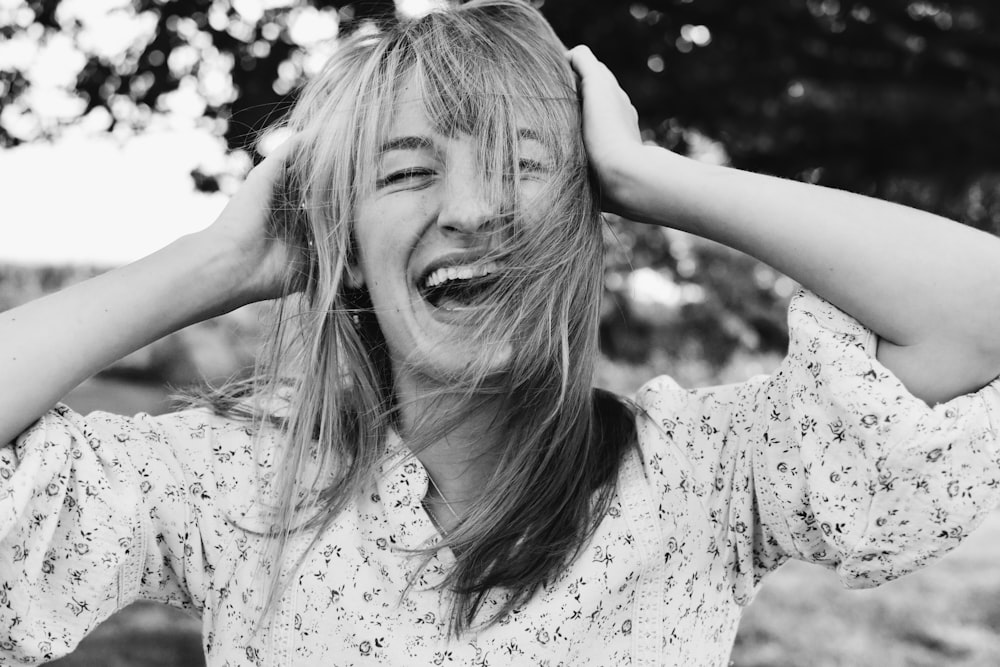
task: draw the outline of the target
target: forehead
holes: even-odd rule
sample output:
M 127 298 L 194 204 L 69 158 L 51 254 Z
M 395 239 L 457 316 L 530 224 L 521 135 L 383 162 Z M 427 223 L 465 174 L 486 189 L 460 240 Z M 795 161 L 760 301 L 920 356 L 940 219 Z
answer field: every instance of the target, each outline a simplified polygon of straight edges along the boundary
M 392 106 L 388 124 L 388 133 L 389 137 L 408 135 L 423 136 L 431 134 L 434 128 L 429 116 L 426 102 L 413 75 L 407 82 L 401 87 Z
M 418 82 L 412 77 L 400 88 L 388 117 L 384 119 L 380 152 L 384 152 L 388 147 L 409 148 L 417 148 L 421 145 L 406 141 L 400 142 L 399 138 L 420 137 L 432 138 L 437 137 L 453 138 L 458 135 L 469 134 L 470 128 L 447 118 L 440 119 L 437 123 L 432 119 L 428 101 L 421 92 Z M 510 138 L 520 144 L 527 142 L 534 142 L 554 148 L 551 144 L 558 143 L 558 139 L 545 136 L 544 128 L 540 127 L 531 114 L 515 111 L 509 123 Z M 487 125 L 483 130 L 501 133 L 503 129 L 495 125 L 491 128 Z M 488 116 L 490 111 L 484 111 L 483 115 Z

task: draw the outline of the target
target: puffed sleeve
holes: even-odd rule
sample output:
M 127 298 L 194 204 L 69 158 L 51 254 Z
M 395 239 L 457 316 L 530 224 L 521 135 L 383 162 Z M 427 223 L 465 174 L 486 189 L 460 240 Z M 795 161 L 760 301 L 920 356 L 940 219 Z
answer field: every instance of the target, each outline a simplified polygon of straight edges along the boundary
M 912 395 L 894 374 L 875 359 L 876 337 L 854 319 L 812 293 L 798 293 L 789 307 L 790 346 L 787 357 L 771 377 L 756 377 L 743 384 L 689 391 L 666 378 L 655 379 L 638 392 L 640 441 L 654 459 L 671 458 L 671 464 L 661 462 L 650 471 L 663 490 L 679 487 L 695 498 L 719 545 L 724 545 L 728 573 L 737 602 L 749 602 L 762 576 L 792 557 L 833 567 L 845 587 L 856 588 L 875 586 L 915 570 L 953 549 L 1000 502 L 1000 379 L 977 392 L 931 407 Z M 681 485 L 664 480 L 669 464 L 680 468 Z
M 130 418 L 100 412 L 84 417 L 61 405 L 46 414 L 15 441 L 0 450 L 0 665 L 43 662 L 71 651 L 87 632 L 115 611 L 137 599 L 153 599 L 200 612 L 205 603 L 213 569 L 233 539 L 226 507 L 218 500 L 231 490 L 232 480 L 218 474 L 220 458 L 238 457 L 232 448 L 251 448 L 248 428 L 196 409 L 159 417 L 140 415 Z

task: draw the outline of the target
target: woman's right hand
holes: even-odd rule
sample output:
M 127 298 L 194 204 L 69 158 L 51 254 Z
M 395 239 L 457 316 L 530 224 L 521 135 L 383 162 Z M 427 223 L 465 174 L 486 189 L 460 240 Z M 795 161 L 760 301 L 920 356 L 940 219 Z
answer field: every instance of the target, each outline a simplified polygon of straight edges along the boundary
M 248 303 L 281 297 L 286 287 L 286 276 L 290 264 L 297 261 L 296 251 L 287 247 L 275 234 L 270 219 L 272 212 L 275 189 L 283 178 L 284 166 L 294 150 L 295 138 L 287 141 L 250 171 L 243 185 L 231 199 L 214 223 L 202 233 L 204 239 L 215 247 L 233 254 L 227 259 L 238 277 L 239 293 L 235 296 L 237 301 Z

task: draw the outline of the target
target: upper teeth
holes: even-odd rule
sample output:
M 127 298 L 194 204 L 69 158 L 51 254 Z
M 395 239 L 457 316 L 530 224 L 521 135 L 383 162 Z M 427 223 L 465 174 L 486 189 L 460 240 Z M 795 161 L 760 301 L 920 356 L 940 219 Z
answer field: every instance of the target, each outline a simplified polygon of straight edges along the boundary
M 425 282 L 425 286 L 429 288 L 451 280 L 465 280 L 485 276 L 490 274 L 498 269 L 496 262 L 488 262 L 483 264 L 471 265 L 463 265 L 439 268 L 430 274 Z

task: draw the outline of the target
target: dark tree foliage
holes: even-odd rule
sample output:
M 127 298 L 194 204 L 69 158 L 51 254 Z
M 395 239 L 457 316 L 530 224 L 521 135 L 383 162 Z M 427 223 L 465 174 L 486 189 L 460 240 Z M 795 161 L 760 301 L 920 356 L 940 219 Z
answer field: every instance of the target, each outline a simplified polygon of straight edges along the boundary
M 647 137 L 681 153 L 698 153 L 714 146 L 734 166 L 871 194 L 938 212 L 988 231 L 1000 232 L 1000 61 L 1000 5 L 993 0 L 933 1 L 774 0 L 749 4 L 723 0 L 534 0 L 567 44 L 586 43 L 612 68 L 636 104 Z M 720 366 L 737 350 L 780 350 L 784 344 L 782 305 L 788 294 L 778 276 L 756 263 L 710 243 L 683 243 L 659 230 L 612 221 L 609 298 L 602 334 L 606 349 L 615 357 L 641 361 L 656 348 L 671 356 L 691 351 Z M 88 110 L 107 106 L 115 123 L 141 124 L 142 114 L 123 115 L 114 100 L 125 99 L 154 114 L 161 96 L 179 87 L 179 78 L 169 65 L 171 52 L 197 39 L 232 57 L 231 75 L 236 99 L 207 105 L 206 115 L 217 119 L 230 149 L 251 149 L 255 133 L 286 109 L 301 78 L 276 85 L 289 71 L 281 68 L 303 49 L 291 39 L 286 20 L 293 5 L 338 9 L 342 32 L 393 15 L 391 0 L 345 2 L 289 1 L 247 23 L 231 0 L 133 0 L 133 11 L 155 15 L 153 38 L 118 60 L 90 56 L 75 85 Z M 629 299 L 626 277 L 638 267 L 651 267 L 680 286 L 695 286 L 698 297 L 652 308 Z M 47 31 L 73 31 L 59 20 L 58 0 L 27 0 L 35 22 Z M 0 104 L 21 98 L 31 85 L 21 71 L 0 71 Z M 208 191 L 219 186 L 212 174 L 195 173 L 195 186 Z M 0 122 L 0 143 L 9 147 L 22 140 Z M 22 23 L 0 26 L 0 39 L 25 28 Z
M 735 165 L 795 177 L 821 168 L 820 180 L 843 186 L 867 185 L 901 175 L 960 182 L 997 166 L 1000 155 L 1000 126 L 995 122 L 1000 105 L 1000 4 L 989 2 L 908 2 L 889 0 L 868 3 L 831 0 L 785 0 L 763 3 L 734 3 L 723 0 L 664 1 L 627 4 L 603 3 L 595 12 L 582 12 L 573 0 L 547 0 L 545 10 L 561 35 L 568 41 L 589 43 L 620 77 L 639 110 L 662 142 L 677 143 L 677 127 L 693 127 L 723 142 Z M 702 48 L 684 38 L 684 26 L 706 25 L 710 30 L 711 42 Z M 662 59 L 661 73 L 650 70 L 650 57 Z
M 76 90 L 87 102 L 86 112 L 97 106 L 109 107 L 114 122 L 120 122 L 110 104 L 115 96 L 125 96 L 137 105 L 156 110 L 159 97 L 178 88 L 179 79 L 168 66 L 170 52 L 195 40 L 179 19 L 193 19 L 198 37 L 207 36 L 212 47 L 225 54 L 232 54 L 235 63 L 230 72 L 238 97 L 231 103 L 208 105 L 206 116 L 227 120 L 226 139 L 230 149 L 251 149 L 257 131 L 281 116 L 294 95 L 277 93 L 273 84 L 279 80 L 279 66 L 301 47 L 292 41 L 286 26 L 287 8 L 265 10 L 261 18 L 249 26 L 230 2 L 223 0 L 134 0 L 132 4 L 135 14 L 150 12 L 157 18 L 154 36 L 138 53 L 111 61 L 91 55 L 77 81 Z M 358 0 L 354 2 L 298 2 L 289 4 L 338 9 L 344 30 L 348 30 L 367 21 L 379 22 L 395 14 L 394 0 Z M 52 31 L 71 29 L 57 19 L 58 0 L 29 0 L 28 5 L 35 14 L 35 22 Z M 26 82 L 21 72 L 13 71 L 0 74 L 6 84 L 1 102 L 8 102 L 26 91 Z M 0 142 L 8 146 L 19 143 L 0 122 Z M 209 21 L 212 8 L 225 12 L 228 20 L 221 26 Z M 17 29 L 8 25 L 0 29 L 0 35 Z M 198 74 L 197 64 L 192 73 Z

